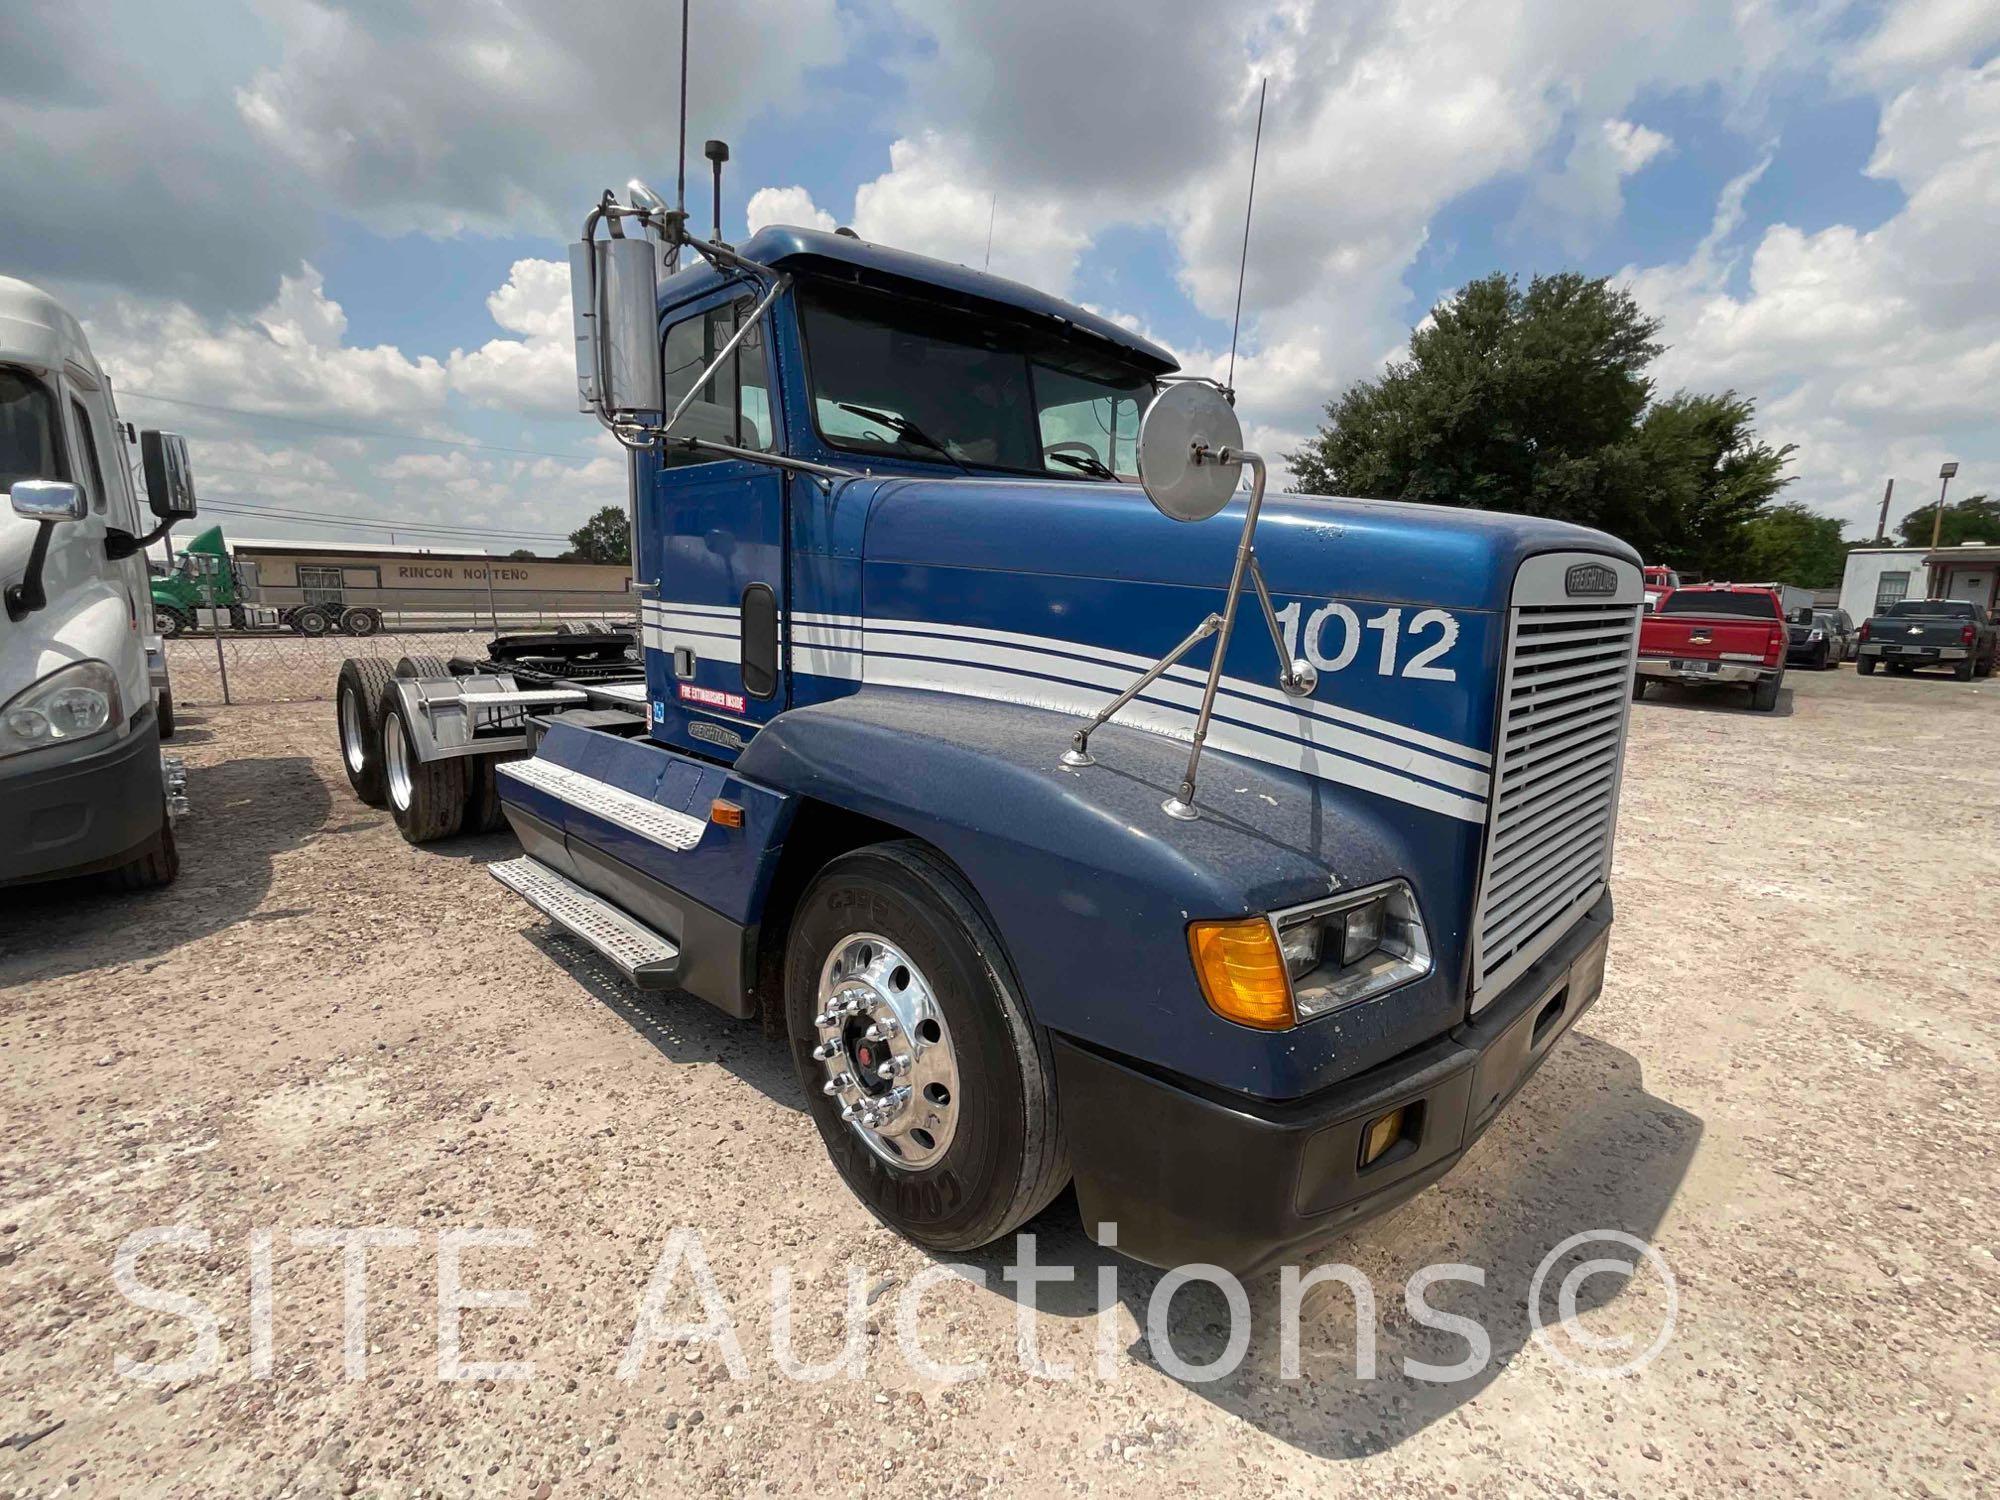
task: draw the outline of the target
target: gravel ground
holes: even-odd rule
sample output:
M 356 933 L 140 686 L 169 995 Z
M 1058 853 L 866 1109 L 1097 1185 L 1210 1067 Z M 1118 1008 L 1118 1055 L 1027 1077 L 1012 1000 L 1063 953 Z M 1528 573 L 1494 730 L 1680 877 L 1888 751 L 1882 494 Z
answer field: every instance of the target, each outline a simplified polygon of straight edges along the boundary
M 1797 673 L 1775 717 L 1668 689 L 1636 706 L 1615 884 L 1621 908 L 1605 996 L 1452 1177 L 1324 1254 L 1364 1272 L 1378 1300 L 1377 1378 L 1357 1379 L 1355 1299 L 1335 1285 L 1307 1297 L 1302 1376 L 1287 1379 L 1273 1282 L 1252 1285 L 1249 1349 L 1224 1379 L 1177 1378 L 1144 1331 L 1159 1275 L 1089 1246 L 1066 1196 L 1033 1225 L 1042 1262 L 1077 1269 L 1025 1314 L 995 1252 L 925 1284 L 932 1262 L 871 1221 L 828 1169 L 778 1044 L 691 1001 L 647 1001 L 607 981 L 483 873 L 506 835 L 413 850 L 345 787 L 326 704 L 208 711 L 184 718 L 192 802 L 180 884 L 144 900 L 8 891 L 0 908 L 0 1047 L 9 1122 L 0 1153 L 0 1494 L 623 1494 L 1092 1492 L 1462 1494 L 1995 1494 L 2000 1318 L 1996 1318 L 1996 890 L 2000 890 L 2000 685 Z M 1649 1341 L 1668 1300 L 1658 1275 L 1590 1278 L 1556 1347 L 1529 1336 L 1525 1292 L 1537 1265 L 1567 1235 L 1613 1227 L 1654 1243 L 1674 1274 L 1679 1316 L 1657 1360 L 1610 1380 L 1578 1372 L 1576 1333 Z M 677 1228 L 695 1229 L 741 1345 L 746 1378 L 733 1379 L 714 1340 L 648 1342 L 628 1361 L 642 1299 Z M 114 1287 L 114 1256 L 133 1230 L 177 1224 L 210 1238 L 146 1250 L 137 1280 L 213 1309 L 216 1368 L 155 1384 L 119 1372 L 200 1348 L 187 1306 L 134 1304 Z M 440 1279 L 459 1231 L 485 1227 L 533 1242 L 462 1250 L 463 1284 L 525 1294 L 461 1315 L 464 1360 L 532 1362 L 531 1379 L 440 1380 Z M 795 1269 L 798 1358 L 835 1357 L 851 1262 L 862 1312 L 860 1375 L 804 1384 L 779 1373 L 767 1290 L 774 1264 Z M 1465 1359 L 1467 1340 L 1417 1325 L 1402 1302 L 1411 1275 L 1433 1260 L 1481 1267 L 1486 1284 L 1443 1283 L 1428 1298 L 1487 1329 L 1491 1356 L 1470 1379 L 1428 1381 L 1403 1366 Z M 366 1255 L 365 1373 L 343 1365 L 343 1252 L 293 1233 L 363 1225 L 407 1232 Z M 1231 1321 L 1215 1289 L 1193 1285 L 1163 1315 L 1180 1361 L 1215 1358 Z M 900 1356 L 896 1310 L 918 1293 L 929 1356 L 986 1367 L 957 1384 Z M 702 1321 L 690 1264 L 658 1299 L 664 1322 Z M 1017 1328 L 1075 1379 L 1026 1373 Z

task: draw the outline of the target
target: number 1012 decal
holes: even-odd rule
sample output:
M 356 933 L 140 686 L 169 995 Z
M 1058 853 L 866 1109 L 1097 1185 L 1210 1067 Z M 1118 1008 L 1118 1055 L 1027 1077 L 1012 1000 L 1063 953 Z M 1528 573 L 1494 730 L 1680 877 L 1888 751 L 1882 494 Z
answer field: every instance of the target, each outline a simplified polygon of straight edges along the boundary
M 1364 644 L 1370 647 L 1365 658 L 1380 676 L 1448 682 L 1456 681 L 1456 668 L 1442 662 L 1460 636 L 1460 623 L 1451 612 L 1433 607 L 1416 610 L 1405 623 L 1404 607 L 1386 606 L 1364 618 L 1355 608 L 1338 601 L 1325 602 L 1306 615 L 1303 602 L 1295 600 L 1275 612 L 1285 636 L 1289 655 L 1302 657 L 1320 672 L 1340 672 L 1362 656 Z M 1378 640 L 1365 639 L 1371 631 Z

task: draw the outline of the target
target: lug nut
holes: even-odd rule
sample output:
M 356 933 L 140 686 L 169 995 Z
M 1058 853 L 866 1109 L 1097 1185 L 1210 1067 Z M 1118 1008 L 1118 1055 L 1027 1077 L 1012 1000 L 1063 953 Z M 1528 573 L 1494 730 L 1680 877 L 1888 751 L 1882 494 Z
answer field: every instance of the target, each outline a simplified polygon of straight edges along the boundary
M 891 1056 L 876 1068 L 876 1076 L 885 1081 L 904 1076 L 910 1070 L 910 1063 L 907 1058 L 900 1056 Z
M 884 1040 L 899 1034 L 901 1027 L 894 1017 L 884 1017 L 869 1026 L 865 1034 L 869 1040 Z
M 813 1050 L 812 1055 L 816 1060 L 829 1061 L 838 1056 L 842 1050 L 841 1045 L 838 1041 L 829 1041 L 816 1046 Z

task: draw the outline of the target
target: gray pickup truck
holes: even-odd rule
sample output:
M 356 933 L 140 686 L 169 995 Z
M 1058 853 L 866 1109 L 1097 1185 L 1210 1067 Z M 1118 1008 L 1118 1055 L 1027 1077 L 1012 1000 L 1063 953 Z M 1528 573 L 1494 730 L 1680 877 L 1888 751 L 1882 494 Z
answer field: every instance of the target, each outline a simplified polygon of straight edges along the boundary
M 1862 624 L 1857 668 L 1862 675 L 1873 674 L 1879 662 L 1893 672 L 1906 673 L 1920 667 L 1951 666 L 1960 681 L 1993 675 L 1996 656 L 1996 629 L 1984 606 L 1959 599 L 1901 600 Z

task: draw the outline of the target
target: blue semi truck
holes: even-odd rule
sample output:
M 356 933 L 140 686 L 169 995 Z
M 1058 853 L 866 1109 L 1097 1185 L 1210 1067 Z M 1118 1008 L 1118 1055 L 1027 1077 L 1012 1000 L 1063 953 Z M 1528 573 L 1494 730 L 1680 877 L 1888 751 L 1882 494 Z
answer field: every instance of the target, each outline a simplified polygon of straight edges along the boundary
M 1073 1182 L 1086 1226 L 1115 1223 L 1119 1250 L 1160 1266 L 1202 1260 L 1245 1273 L 1297 1257 L 1440 1178 L 1601 992 L 1612 909 L 1608 881 L 1643 588 L 1638 556 L 1610 536 L 1539 519 L 1375 501 L 1263 495 L 1263 462 L 1243 449 L 1228 393 L 1181 375 L 1169 353 L 1118 323 L 1007 280 L 834 233 L 774 226 L 731 248 L 633 184 L 629 203 L 604 195 L 572 256 L 581 399 L 630 449 L 632 533 L 644 614 L 633 633 L 499 637 L 482 661 L 348 661 L 337 690 L 342 753 L 358 794 L 387 806 L 412 842 L 510 824 L 523 850 L 492 873 L 640 986 L 689 994 L 787 1038 L 804 1097 L 835 1167 L 876 1216 L 925 1247 L 959 1252 L 1005 1236 Z

